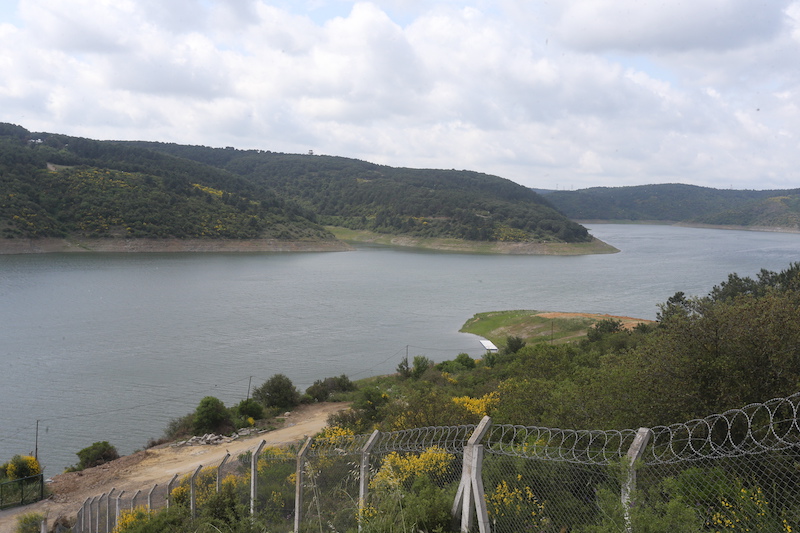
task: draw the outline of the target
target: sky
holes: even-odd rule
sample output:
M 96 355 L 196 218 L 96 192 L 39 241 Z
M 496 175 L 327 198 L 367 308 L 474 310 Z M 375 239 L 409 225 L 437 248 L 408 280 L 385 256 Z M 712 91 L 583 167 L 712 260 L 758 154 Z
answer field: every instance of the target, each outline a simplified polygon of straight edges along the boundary
M 533 188 L 569 190 L 663 183 L 682 183 L 726 189 L 786 189 L 800 186 L 800 0 L 392 0 L 368 2 L 324 0 L 3 0 L 0 12 L 0 119 L 32 130 L 107 140 L 141 140 L 343 156 L 399 167 L 465 169 L 498 175 Z

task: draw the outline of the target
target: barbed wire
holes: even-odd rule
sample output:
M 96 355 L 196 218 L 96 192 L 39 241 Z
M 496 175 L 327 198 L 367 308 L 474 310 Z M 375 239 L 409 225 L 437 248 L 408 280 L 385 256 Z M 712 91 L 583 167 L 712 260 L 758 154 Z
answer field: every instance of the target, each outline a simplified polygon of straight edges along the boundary
M 626 454 L 636 435 L 636 430 L 574 430 L 540 427 L 531 427 L 516 425 L 497 425 L 491 427 L 483 447 L 490 453 L 527 458 L 584 464 L 605 465 L 617 461 Z
M 758 454 L 800 446 L 800 425 L 798 421 L 798 411 L 800 404 L 800 392 L 788 397 L 771 399 L 763 403 L 754 403 L 738 409 L 734 409 L 681 423 L 651 428 L 651 441 L 644 458 L 645 464 L 665 464 L 686 461 Z

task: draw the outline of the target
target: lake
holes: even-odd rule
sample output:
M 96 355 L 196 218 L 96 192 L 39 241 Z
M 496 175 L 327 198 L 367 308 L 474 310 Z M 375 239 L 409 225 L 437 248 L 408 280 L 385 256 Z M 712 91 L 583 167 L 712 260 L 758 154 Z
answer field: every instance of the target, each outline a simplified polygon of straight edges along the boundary
M 617 254 L 585 256 L 498 256 L 435 252 L 360 245 L 355 252 L 219 254 L 60 254 L 0 256 L 0 462 L 36 448 L 49 476 L 78 461 L 74 453 L 96 441 L 108 440 L 124 455 L 144 446 L 149 438 L 161 436 L 168 421 L 194 410 L 201 398 L 213 394 L 231 406 L 276 373 L 285 373 L 302 392 L 317 379 L 344 374 L 353 379 L 392 372 L 404 356 L 424 355 L 436 361 L 451 359 L 463 351 L 477 358 L 483 353 L 477 338 L 457 331 L 475 312 L 515 309 L 602 313 L 654 319 L 661 303 L 678 291 L 702 296 L 732 272 L 753 276 L 761 269 L 782 270 L 800 259 L 800 234 L 735 231 L 661 226 L 589 224 L 590 233 L 622 250 Z

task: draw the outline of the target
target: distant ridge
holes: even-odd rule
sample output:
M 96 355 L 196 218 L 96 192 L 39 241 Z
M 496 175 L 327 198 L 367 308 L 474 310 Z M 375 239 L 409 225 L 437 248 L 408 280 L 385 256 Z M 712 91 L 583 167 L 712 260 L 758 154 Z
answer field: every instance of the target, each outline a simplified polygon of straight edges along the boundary
M 744 190 L 718 189 L 681 184 L 660 184 L 622 187 L 599 187 L 570 191 L 541 191 L 546 199 L 572 220 L 651 221 L 718 226 L 730 226 L 757 229 L 774 229 L 786 231 L 800 231 L 800 189 L 780 190 Z

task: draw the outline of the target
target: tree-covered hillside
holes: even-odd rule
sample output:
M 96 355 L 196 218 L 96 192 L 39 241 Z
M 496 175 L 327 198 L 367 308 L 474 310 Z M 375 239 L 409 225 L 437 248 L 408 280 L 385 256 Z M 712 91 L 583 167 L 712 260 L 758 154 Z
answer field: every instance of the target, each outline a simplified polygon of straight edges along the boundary
M 579 220 L 618 220 L 683 222 L 704 224 L 800 228 L 800 189 L 780 191 L 725 190 L 679 184 L 662 184 L 612 188 L 601 187 L 572 191 L 552 191 L 544 195 L 550 202 L 572 219 Z
M 316 216 L 298 204 L 223 170 L 132 146 L 126 146 L 58 135 L 33 134 L 18 126 L 1 124 L 0 132 L 0 237 L 156 237 L 240 239 L 329 240 L 334 236 L 311 220 Z
M 226 169 L 253 182 L 295 199 L 318 214 L 321 224 L 424 237 L 449 237 L 486 241 L 588 242 L 591 238 L 586 229 L 563 216 L 541 196 L 529 189 L 504 178 L 468 171 L 396 168 L 340 157 L 275 153 L 256 150 L 243 151 L 230 148 L 219 149 L 158 143 L 131 143 L 136 145 Z

